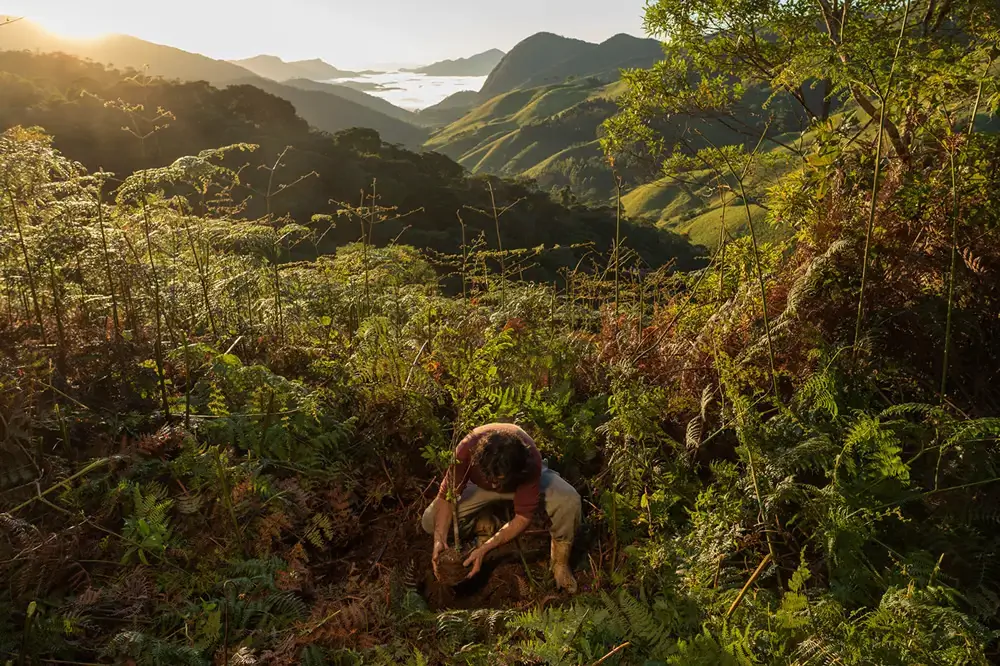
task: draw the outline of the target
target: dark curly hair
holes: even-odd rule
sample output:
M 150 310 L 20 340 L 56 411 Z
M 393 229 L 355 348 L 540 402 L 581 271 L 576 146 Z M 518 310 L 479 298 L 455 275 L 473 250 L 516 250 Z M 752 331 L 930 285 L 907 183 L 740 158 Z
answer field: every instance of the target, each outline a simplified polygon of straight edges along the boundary
M 479 468 L 485 478 L 500 492 L 514 492 L 518 486 L 531 476 L 534 467 L 528 445 L 518 436 L 504 432 L 495 432 L 487 434 L 476 448 L 472 457 L 472 463 Z

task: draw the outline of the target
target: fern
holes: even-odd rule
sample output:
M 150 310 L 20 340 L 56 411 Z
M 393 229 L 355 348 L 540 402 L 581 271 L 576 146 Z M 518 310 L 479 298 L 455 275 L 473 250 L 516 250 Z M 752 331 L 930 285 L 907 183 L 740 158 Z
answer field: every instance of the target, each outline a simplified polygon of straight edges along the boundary
M 292 592 L 278 592 L 268 593 L 256 598 L 231 594 L 222 601 L 223 614 L 232 630 L 244 631 L 280 629 L 308 616 L 308 606 Z
M 172 530 L 169 524 L 168 511 L 173 505 L 173 500 L 168 498 L 168 492 L 162 484 L 152 482 L 141 486 L 135 483 L 123 482 L 121 490 L 131 490 L 132 508 L 133 514 L 125 520 L 123 533 L 129 545 L 122 559 L 127 562 L 134 554 L 142 564 L 149 565 L 148 554 L 163 556 L 171 542 Z
M 314 513 L 309 520 L 303 538 L 316 548 L 321 549 L 325 548 L 327 544 L 333 540 L 334 534 L 334 528 L 330 517 L 322 513 Z
M 602 613 L 581 605 L 574 605 L 563 608 L 549 608 L 516 614 L 508 620 L 508 631 L 516 637 L 517 650 L 526 659 L 555 665 L 587 663 L 600 657 L 591 641 L 594 627 L 600 623 Z
M 323 649 L 316 645 L 308 645 L 302 649 L 300 656 L 299 666 L 326 666 L 329 662 Z
M 169 642 L 137 631 L 124 631 L 117 634 L 103 649 L 102 656 L 109 658 L 130 658 L 136 662 L 137 666 L 209 666 L 211 661 L 194 648 Z
M 629 637 L 636 643 L 645 647 L 646 652 L 651 656 L 661 658 L 667 655 L 673 648 L 674 640 L 669 631 L 652 613 L 646 605 L 623 589 L 619 591 L 618 602 L 627 620 Z
M 414 578 L 414 569 L 411 561 L 401 572 L 394 569 L 390 578 L 390 612 L 401 622 L 406 623 L 419 618 L 429 609 L 427 603 L 417 590 L 416 582 Z M 477 619 L 473 616 L 473 620 Z

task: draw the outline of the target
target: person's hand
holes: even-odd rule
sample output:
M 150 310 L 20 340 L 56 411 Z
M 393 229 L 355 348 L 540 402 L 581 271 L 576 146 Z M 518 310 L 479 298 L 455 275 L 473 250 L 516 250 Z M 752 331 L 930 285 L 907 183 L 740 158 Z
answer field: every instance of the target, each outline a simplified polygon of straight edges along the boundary
M 488 549 L 484 546 L 475 549 L 464 562 L 463 566 L 467 567 L 471 564 L 473 567 L 466 579 L 470 579 L 480 572 L 484 558 L 488 551 Z
M 446 542 L 441 540 L 435 540 L 432 555 L 432 569 L 436 579 L 440 582 L 440 577 L 438 569 L 440 556 L 448 547 Z

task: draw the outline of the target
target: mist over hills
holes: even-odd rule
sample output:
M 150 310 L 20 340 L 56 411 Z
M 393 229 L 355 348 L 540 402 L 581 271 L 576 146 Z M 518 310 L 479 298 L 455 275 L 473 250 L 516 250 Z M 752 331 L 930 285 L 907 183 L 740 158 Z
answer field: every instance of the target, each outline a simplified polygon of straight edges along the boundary
M 71 40 L 52 35 L 30 21 L 19 21 L 5 27 L 0 49 L 64 53 L 120 69 L 143 71 L 150 76 L 179 81 L 204 81 L 218 87 L 233 85 L 251 85 L 272 93 L 292 103 L 298 113 L 314 127 L 323 131 L 334 132 L 353 127 L 365 127 L 377 130 L 387 141 L 418 148 L 426 137 L 426 131 L 405 119 L 407 112 L 401 109 L 389 113 L 384 100 L 341 86 L 330 86 L 317 90 L 279 83 L 236 64 L 127 36 L 114 36 L 93 40 Z M 304 61 L 299 63 L 281 63 L 294 66 L 288 72 L 321 74 L 326 64 L 321 61 Z M 255 60 L 256 65 L 271 62 Z
M 488 76 L 503 58 L 506 54 L 497 48 L 465 58 L 437 62 L 420 68 L 406 69 L 401 71 L 425 74 L 432 76 Z
M 284 80 L 282 85 L 308 90 L 328 93 L 356 103 L 400 121 L 420 126 L 428 125 L 429 123 L 417 113 L 397 106 L 386 100 L 341 83 L 323 82 L 303 78 Z
M 332 92 L 333 86 L 316 89 L 308 89 L 269 80 L 248 79 L 237 83 L 256 87 L 292 103 L 298 114 L 314 128 L 331 133 L 357 127 L 375 129 L 386 142 L 415 148 L 420 146 L 428 135 L 426 130 L 405 120 L 375 111 L 378 102 L 362 104 Z M 346 95 L 365 95 L 361 92 L 345 89 L 351 91 Z
M 325 81 L 338 78 L 346 78 L 359 76 L 362 72 L 343 70 L 337 68 L 320 59 L 316 59 L 287 62 L 278 57 L 270 55 L 260 55 L 251 58 L 228 61 L 250 71 L 259 76 L 279 82 L 283 82 L 292 79 L 304 79 L 316 81 Z
M 319 59 L 287 62 L 276 56 L 262 56 L 236 61 L 224 61 L 127 36 L 115 36 L 93 40 L 71 40 L 52 35 L 28 20 L 5 26 L 0 49 L 62 52 L 119 68 L 140 70 L 169 80 L 204 81 L 216 87 L 252 86 L 290 102 L 299 116 L 315 128 L 332 134 L 355 126 L 376 130 L 385 141 L 411 148 L 438 151 L 449 156 L 471 172 L 531 179 L 544 191 L 592 203 L 606 203 L 613 182 L 596 137 L 600 124 L 615 112 L 621 68 L 650 67 L 663 55 L 659 42 L 620 34 L 598 44 L 549 33 L 533 34 L 506 53 L 495 49 L 465 58 L 437 63 L 410 71 L 439 76 L 480 75 L 489 67 L 489 75 L 481 91 L 463 91 L 416 113 L 348 85 L 322 82 L 331 78 L 364 74 L 339 69 Z M 665 209 L 654 208 L 663 197 L 649 197 L 635 210 L 667 224 Z

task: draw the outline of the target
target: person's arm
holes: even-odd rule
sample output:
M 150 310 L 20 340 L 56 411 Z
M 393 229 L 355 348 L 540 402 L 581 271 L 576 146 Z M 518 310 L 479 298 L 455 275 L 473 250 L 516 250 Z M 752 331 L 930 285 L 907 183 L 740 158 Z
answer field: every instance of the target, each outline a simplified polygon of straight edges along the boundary
M 492 550 L 513 540 L 526 530 L 530 523 L 530 518 L 518 514 L 485 543 L 473 551 L 462 566 L 474 565 L 467 578 L 475 576 L 481 569 L 484 558 Z
M 453 506 L 449 501 L 438 498 L 438 506 L 435 512 L 434 535 L 434 540 L 435 544 L 440 543 L 447 547 L 448 541 L 448 534 L 450 530 L 453 513 Z

